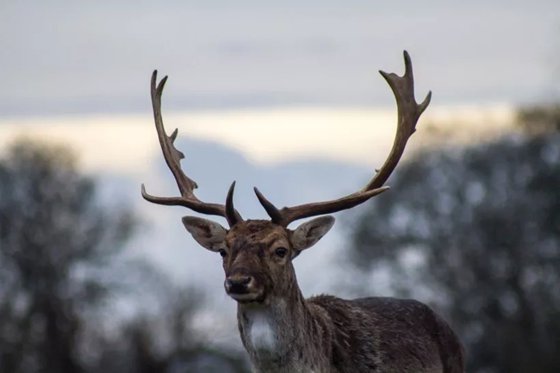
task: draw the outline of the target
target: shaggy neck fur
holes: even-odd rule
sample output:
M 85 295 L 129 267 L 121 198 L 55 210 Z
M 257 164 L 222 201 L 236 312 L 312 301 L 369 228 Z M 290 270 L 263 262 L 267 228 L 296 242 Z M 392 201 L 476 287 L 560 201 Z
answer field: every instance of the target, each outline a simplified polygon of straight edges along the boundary
M 289 303 L 287 298 L 272 298 L 261 304 L 253 303 L 246 304 L 238 303 L 238 324 L 243 344 L 248 352 L 255 372 L 273 373 L 278 372 L 289 372 L 294 373 L 329 372 L 329 361 L 325 358 L 330 355 L 330 335 L 324 321 L 315 319 L 298 288 Z

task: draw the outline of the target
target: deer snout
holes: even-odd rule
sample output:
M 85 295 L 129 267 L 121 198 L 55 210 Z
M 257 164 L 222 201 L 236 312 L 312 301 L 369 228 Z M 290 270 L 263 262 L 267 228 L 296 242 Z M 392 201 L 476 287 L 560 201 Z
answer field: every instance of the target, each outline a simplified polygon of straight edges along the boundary
M 227 277 L 225 281 L 225 287 L 227 292 L 233 294 L 239 294 L 248 293 L 251 283 L 254 281 L 252 276 L 244 275 L 240 274 L 236 274 Z

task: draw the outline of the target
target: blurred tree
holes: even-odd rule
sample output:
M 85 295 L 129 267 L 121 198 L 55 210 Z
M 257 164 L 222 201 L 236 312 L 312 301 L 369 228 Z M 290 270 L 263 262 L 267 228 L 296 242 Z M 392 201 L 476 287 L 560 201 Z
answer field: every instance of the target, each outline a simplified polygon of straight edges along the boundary
M 210 348 L 193 330 L 194 316 L 201 306 L 203 298 L 191 290 L 175 286 L 168 278 L 146 262 L 140 261 L 126 262 L 126 268 L 115 269 L 116 258 L 133 232 L 136 221 L 130 211 L 122 206 L 110 210 L 100 204 L 93 179 L 79 173 L 73 153 L 66 147 L 43 144 L 22 139 L 11 146 L 0 161 L 0 372 L 19 373 L 41 372 L 46 373 L 123 373 L 248 372 L 246 362 L 238 353 Z M 120 315 L 109 315 L 114 311 L 107 307 L 107 297 L 110 293 L 117 294 L 135 314 L 130 318 Z
M 144 304 L 135 307 L 138 311 L 133 317 L 129 318 L 119 327 L 118 334 L 109 339 L 106 332 L 98 337 L 102 341 L 98 360 L 91 372 L 96 373 L 116 372 L 121 373 L 186 373 L 190 372 L 225 373 L 240 373 L 249 372 L 247 360 L 241 352 L 225 348 L 218 348 L 211 345 L 196 327 L 196 316 L 203 312 L 203 295 L 192 289 L 174 285 L 167 277 L 147 266 L 142 271 L 143 287 L 138 295 Z
M 555 104 L 526 106 L 519 109 L 517 113 L 517 126 L 523 130 L 531 134 L 539 134 L 554 131 L 560 131 L 560 103 Z
M 21 139 L 9 148 L 0 164 L 0 371 L 14 373 L 22 372 L 71 373 L 83 371 L 77 348 L 82 326 L 80 316 L 83 309 L 96 305 L 106 294 L 107 286 L 98 272 L 119 250 L 130 236 L 134 225 L 132 216 L 128 210 L 108 211 L 97 202 L 94 181 L 78 172 L 74 156 L 67 148 Z
M 402 166 L 390 182 L 392 190 L 374 201 L 354 226 L 352 255 L 356 264 L 375 273 L 388 273 L 394 291 L 401 296 L 413 296 L 432 303 L 448 317 L 467 347 L 469 372 L 524 373 L 560 372 L 560 132 L 542 133 L 538 136 L 521 135 L 462 150 L 451 149 L 419 155 L 415 160 Z
M 199 372 L 214 373 L 249 373 L 247 361 L 239 351 L 224 350 L 211 347 L 203 340 L 195 334 L 192 328 L 192 299 L 186 301 L 184 294 L 179 295 L 172 304 L 168 304 L 165 312 L 148 317 L 142 315 L 130 321 L 125 327 L 125 338 L 131 351 L 130 355 L 132 359 L 134 368 L 129 371 L 132 373 L 195 373 Z

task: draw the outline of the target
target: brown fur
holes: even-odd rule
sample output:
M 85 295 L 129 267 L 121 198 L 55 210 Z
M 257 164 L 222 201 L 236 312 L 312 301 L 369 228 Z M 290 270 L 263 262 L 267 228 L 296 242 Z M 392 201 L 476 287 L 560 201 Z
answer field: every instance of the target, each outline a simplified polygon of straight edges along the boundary
M 224 260 L 224 269 L 227 277 L 236 274 L 250 275 L 255 279 L 250 290 L 259 296 L 252 301 L 238 301 L 238 324 L 243 343 L 249 354 L 255 372 L 350 373 L 360 372 L 385 373 L 464 373 L 464 354 L 460 342 L 448 325 L 427 306 L 417 301 L 388 298 L 366 298 L 347 300 L 325 295 L 304 299 L 298 286 L 291 258 L 296 254 L 290 244 L 291 231 L 267 221 L 246 221 L 235 226 L 227 233 L 226 242 L 228 253 Z M 287 247 L 291 252 L 284 258 L 275 257 L 274 249 L 278 247 Z

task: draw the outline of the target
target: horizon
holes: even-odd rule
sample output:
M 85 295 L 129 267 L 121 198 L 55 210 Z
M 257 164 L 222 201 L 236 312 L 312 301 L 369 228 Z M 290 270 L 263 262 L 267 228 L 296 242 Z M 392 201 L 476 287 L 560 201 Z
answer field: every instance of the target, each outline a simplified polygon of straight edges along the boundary
M 368 167 L 387 152 L 393 139 L 396 126 L 396 106 L 392 108 L 346 108 L 296 107 L 225 110 L 200 110 L 163 112 L 167 132 L 171 133 L 175 127 L 179 129 L 179 139 L 192 139 L 221 145 L 238 151 L 252 164 L 264 166 L 272 166 L 314 159 L 347 163 L 352 165 Z M 113 172 L 134 175 L 142 174 L 142 168 L 160 151 L 151 113 L 139 114 L 97 114 L 65 115 L 0 118 L 0 149 L 6 149 L 8 144 L 20 138 L 28 138 L 70 145 L 77 154 L 81 165 L 88 172 Z M 435 129 L 444 131 L 449 141 L 449 134 L 462 139 L 458 142 L 468 143 L 477 138 L 496 135 L 512 129 L 515 116 L 515 108 L 505 104 L 439 106 L 431 104 L 419 122 L 420 131 L 414 136 L 422 138 L 413 142 L 412 149 L 430 142 L 430 135 Z M 103 144 L 104 151 L 99 153 L 99 144 Z M 191 154 L 187 152 L 187 157 L 197 157 Z

